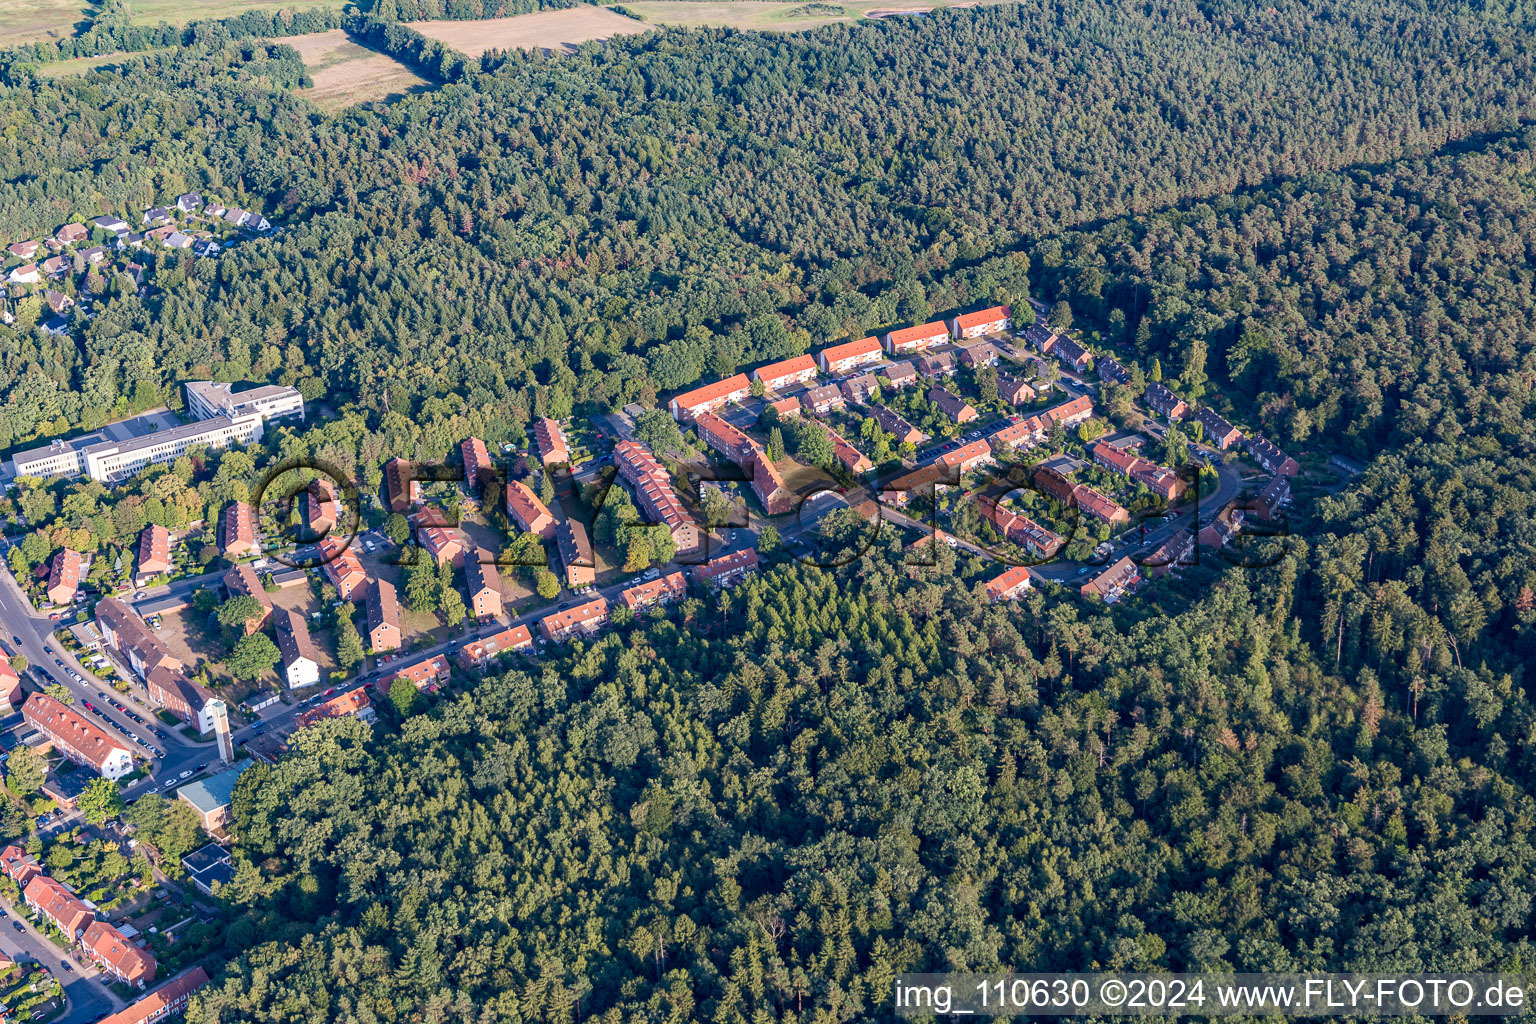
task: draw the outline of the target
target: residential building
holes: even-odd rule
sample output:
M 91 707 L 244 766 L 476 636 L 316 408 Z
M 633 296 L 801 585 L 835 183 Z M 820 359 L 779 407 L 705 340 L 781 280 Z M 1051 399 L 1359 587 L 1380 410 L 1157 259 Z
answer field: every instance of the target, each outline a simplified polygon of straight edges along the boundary
M 655 605 L 674 603 L 686 596 L 686 583 L 683 571 L 675 571 L 655 580 L 641 583 L 623 590 L 620 595 L 624 603 L 631 611 L 639 611 Z
M 584 525 L 569 518 L 557 526 L 556 541 L 561 561 L 565 569 L 565 580 L 568 587 L 575 589 L 592 585 L 595 581 L 595 562 L 589 538 Z
M 438 566 L 451 565 L 458 567 L 464 563 L 466 548 L 461 534 L 457 529 L 443 526 L 429 526 L 422 529 L 419 525 L 416 533 L 423 547 L 432 557 Z
M 422 483 L 415 475 L 415 468 L 413 464 L 400 458 L 393 458 L 385 465 L 386 494 L 388 506 L 392 512 L 407 513 L 423 500 L 424 494 Z
M 977 411 L 968 403 L 945 388 L 936 386 L 929 390 L 927 397 L 929 402 L 935 405 L 956 424 L 963 424 L 975 421 L 978 417 Z
M 886 350 L 893 355 L 916 354 L 949 341 L 950 335 L 948 326 L 942 322 L 932 322 L 906 328 L 888 333 L 886 337 Z
M 47 307 L 56 315 L 61 315 L 76 304 L 74 299 L 62 293 L 49 289 L 44 292 L 44 301 Z
M 61 606 L 72 603 L 80 581 L 82 565 L 81 554 L 71 549 L 65 548 L 55 553 L 50 563 L 45 592 L 52 605 Z
M 740 401 L 750 395 L 750 383 L 746 375 L 738 373 L 730 377 L 678 395 L 669 402 L 669 410 L 676 420 L 686 423 L 703 411 L 716 411 L 728 404 Z
M 73 944 L 79 941 L 86 929 L 96 919 L 93 910 L 62 883 L 46 875 L 38 875 L 31 880 L 22 891 L 25 903 L 56 928 Z
M 1144 485 L 1164 500 L 1171 501 L 1176 498 L 1181 488 L 1177 474 L 1172 470 L 1155 464 L 1100 440 L 1095 444 L 1092 451 L 1095 461 L 1112 471 Z
M 181 862 L 187 878 L 201 891 L 210 896 L 214 895 L 217 886 L 231 883 L 235 875 L 229 851 L 216 843 L 211 842 L 183 856 Z
M 309 482 L 302 494 L 303 512 L 306 527 L 314 536 L 323 536 L 335 528 L 339 521 L 338 505 L 334 489 L 328 480 L 320 477 Z
M 1018 405 L 1034 401 L 1037 396 L 1036 389 L 1023 380 L 1006 374 L 999 374 L 999 397 L 1005 402 L 1011 405 Z
M 96 626 L 107 645 L 127 661 L 129 668 L 142 679 L 147 680 L 150 674 L 157 669 L 181 670 L 182 665 L 165 644 L 154 635 L 144 621 L 118 598 L 106 598 L 96 605 Z
M 836 431 L 828 427 L 828 432 L 833 443 L 835 456 L 842 465 L 851 473 L 857 475 L 866 472 L 874 467 L 873 462 L 844 438 Z
M 459 650 L 457 657 L 462 667 L 470 671 L 479 671 L 493 660 L 509 652 L 529 650 L 534 646 L 530 628 L 522 623 L 487 637 L 477 638 L 466 642 Z
M 1163 575 L 1180 566 L 1192 564 L 1191 557 L 1195 550 L 1196 536 L 1188 530 L 1181 530 L 1151 553 L 1140 560 L 1141 566 L 1154 576 Z
M 1082 374 L 1092 365 L 1092 355 L 1069 337 L 1060 336 L 1052 352 L 1056 359 L 1074 373 Z
M 802 410 L 798 396 L 788 396 L 767 402 L 764 408 L 773 410 L 780 419 L 786 419 L 792 416 L 799 416 Z
M 765 450 L 755 445 L 745 468 L 750 475 L 752 490 L 768 515 L 781 515 L 792 510 L 794 503 L 794 495 L 786 486 L 784 478 L 769 458 Z
M 353 716 L 370 723 L 375 717 L 366 687 L 361 686 L 340 694 L 298 715 L 296 721 L 298 727 L 302 728 L 328 718 Z
M 260 606 L 259 612 L 247 620 L 244 625 L 244 634 L 249 635 L 261 630 L 273 612 L 273 604 L 254 568 L 248 564 L 242 564 L 227 571 L 222 579 L 226 592 L 231 598 L 242 595 L 252 597 Z
M 469 437 L 460 444 L 460 451 L 464 466 L 464 475 L 465 487 L 471 495 L 479 495 L 483 488 L 494 482 L 495 465 L 483 440 L 477 437 Z
M 42 249 L 42 244 L 34 239 L 10 244 L 6 251 L 12 256 L 25 260 L 32 260 Z
M 881 488 L 882 499 L 898 507 L 905 507 L 915 498 L 932 496 L 939 485 L 958 485 L 958 470 L 941 462 L 935 462 L 890 481 Z
M 893 435 L 897 444 L 906 443 L 918 444 L 927 439 L 927 435 L 889 408 L 882 406 L 874 406 L 873 411 L 874 416 L 881 429 L 888 434 Z
M 464 562 L 465 577 L 471 615 L 476 621 L 483 622 L 501 616 L 503 608 L 503 598 L 493 554 L 480 548 L 466 555 Z
M 359 557 L 347 540 L 332 534 L 323 538 L 318 545 L 324 574 L 336 589 L 341 600 L 352 600 L 369 579 Z
M 378 679 L 376 686 L 381 694 L 387 694 L 393 683 L 398 680 L 409 682 L 419 691 L 434 692 L 450 677 L 450 667 L 446 654 L 439 654 L 419 659 L 398 667 L 392 665 L 389 672 Z
M 233 384 L 208 381 L 194 381 L 184 385 L 188 411 L 198 420 L 212 420 L 223 416 L 232 420 L 255 414 L 264 421 L 279 420 L 304 421 L 305 412 L 302 394 L 295 387 L 278 385 L 260 385 L 235 393 Z
M 956 370 L 956 362 L 952 352 L 934 352 L 920 357 L 916 360 L 915 367 L 916 372 L 922 376 L 930 378 L 952 375 Z
M 799 396 L 802 408 L 808 410 L 814 415 L 821 416 L 836 408 L 843 408 L 846 404 L 846 397 L 837 385 L 825 385 L 820 387 L 812 388 Z
M 694 580 L 718 588 L 728 588 L 734 585 L 748 574 L 757 571 L 759 562 L 756 550 L 748 548 L 714 558 L 704 564 L 692 567 L 691 571 Z
M 23 716 L 29 726 L 49 737 L 54 748 L 73 762 L 90 767 L 105 778 L 114 780 L 133 771 L 132 752 L 120 741 L 111 736 L 85 716 L 45 693 L 33 692 L 23 706 Z
M 83 223 L 70 223 L 59 228 L 54 237 L 56 241 L 63 245 L 72 245 L 86 240 L 88 236 L 88 230 Z
M 881 376 L 887 386 L 899 388 L 917 384 L 919 375 L 915 365 L 910 361 L 898 361 L 888 365 L 881 371 Z
M 1193 414 L 1193 420 L 1201 424 L 1204 430 L 1207 442 L 1223 450 L 1228 448 L 1243 440 L 1244 435 L 1227 420 L 1208 407 L 1201 407 Z
M 813 379 L 817 376 L 817 366 L 815 360 L 809 355 L 799 355 L 792 358 L 769 364 L 752 371 L 752 378 L 761 382 L 768 390 L 778 390 L 795 384 Z
M 80 947 L 86 958 L 97 965 L 103 971 L 122 982 L 142 988 L 147 982 L 153 982 L 157 965 L 154 956 L 135 945 L 114 926 L 104 921 L 94 920 L 86 928 L 80 940 Z
M 24 696 L 21 687 L 20 675 L 7 659 L 0 658 L 0 716 L 8 716 L 14 712 L 22 702 Z
M 221 515 L 220 541 L 222 554 L 231 560 L 253 556 L 257 553 L 255 513 L 247 502 L 235 501 L 226 506 Z
M 192 213 L 198 211 L 203 205 L 203 198 L 199 193 L 191 192 L 178 196 L 176 206 L 179 211 L 185 213 Z
M 180 668 L 161 667 L 150 673 L 146 681 L 146 687 L 152 700 L 186 723 L 193 725 L 204 735 L 214 732 L 216 719 L 227 713 L 221 700 L 215 697 L 205 688 L 187 677 Z
M 533 439 L 539 448 L 539 459 L 546 468 L 564 464 L 571 461 L 570 445 L 565 444 L 565 433 L 560 424 L 547 416 L 541 416 L 533 422 Z
M 320 679 L 318 659 L 304 616 L 296 610 L 281 609 L 276 616 L 276 640 L 281 655 L 282 671 L 288 688 L 293 689 L 316 685 Z
M 607 601 L 600 596 L 592 600 L 572 608 L 550 614 L 539 621 L 539 628 L 545 639 L 551 642 L 560 642 L 578 634 L 591 636 L 608 623 L 609 609 Z
M 1289 477 L 1277 473 L 1266 485 L 1255 500 L 1254 510 L 1264 520 L 1273 520 L 1284 505 L 1288 503 L 1291 497 L 1291 489 Z
M 397 596 L 393 584 L 381 578 L 374 580 L 366 595 L 366 610 L 369 647 L 376 654 L 398 649 L 402 642 Z
M 1027 517 L 1011 511 L 992 499 L 979 496 L 976 500 L 978 509 L 985 518 L 989 520 L 1006 540 L 1024 547 L 1032 556 L 1043 558 L 1053 558 L 1065 544 L 1064 538 Z
M 1258 464 L 1273 475 L 1287 477 L 1293 477 L 1299 474 L 1300 468 L 1296 460 L 1287 455 L 1273 443 L 1261 435 L 1257 435 L 1248 443 L 1248 451 Z
M 1091 418 L 1093 414 L 1094 408 L 1091 398 L 1083 395 L 1044 410 L 1040 415 L 1046 419 L 1047 430 L 1052 423 L 1060 423 L 1064 429 L 1075 426 Z
M 750 454 L 752 443 L 745 434 L 712 412 L 700 412 L 693 422 L 700 439 L 710 448 L 726 459 L 739 464 L 744 463 Z
M 847 401 L 863 405 L 878 389 L 880 385 L 877 377 L 871 373 L 864 373 L 845 381 L 839 386 Z
M 1167 387 L 1158 382 L 1148 382 L 1143 396 L 1147 403 L 1154 411 L 1172 421 L 1182 420 L 1188 416 L 1190 411 L 1189 406 Z
M 821 371 L 833 375 L 843 373 L 861 366 L 881 361 L 882 351 L 879 339 L 873 336 L 823 349 L 816 355 Z
M 7 876 L 17 883 L 18 887 L 24 889 L 32 879 L 44 873 L 39 863 L 35 857 L 27 853 L 23 846 L 13 844 L 5 847 L 0 853 L 0 868 Z
M 146 578 L 170 572 L 173 567 L 170 548 L 170 533 L 168 529 L 158 524 L 148 524 L 140 534 L 137 556 L 137 572 L 139 577 Z
M 8 274 L 7 283 L 12 284 L 28 285 L 41 284 L 42 276 L 36 264 L 26 264 L 12 269 Z
M 995 366 L 998 361 L 1000 354 L 996 346 L 989 342 L 983 342 L 960 349 L 959 360 L 961 364 L 971 368 L 977 368 L 985 366 Z
M 205 970 L 200 965 L 173 979 L 164 986 L 125 1008 L 101 1020 L 97 1024 L 153 1024 L 170 1016 L 183 1013 L 192 994 L 205 985 L 209 979 Z
M 1010 306 L 1000 305 L 954 317 L 950 322 L 950 327 L 953 337 L 957 340 L 966 340 L 1007 331 L 1012 325 Z
M 1112 603 L 1134 590 L 1141 582 L 1140 568 L 1128 557 L 1123 557 L 1114 563 L 1080 587 L 1080 594 L 1085 597 L 1097 597 L 1108 603 Z
M 1060 337 L 1044 326 L 1038 325 L 1032 325 L 1023 332 L 1024 340 L 1037 349 L 1043 355 L 1051 355 Z
M 986 584 L 986 591 L 989 602 L 994 603 L 1017 600 L 1029 590 L 1033 578 L 1026 567 L 1017 566 L 1009 569 Z
M 960 474 L 967 473 L 981 465 L 993 461 L 992 449 L 986 440 L 977 440 L 963 445 L 941 456 L 936 464 L 951 467 Z
M 1112 356 L 1104 356 L 1097 361 L 1096 368 L 1101 381 L 1111 381 L 1117 384 L 1126 385 L 1131 382 L 1131 374 L 1119 361 Z
M 1237 502 L 1233 501 L 1228 503 L 1211 522 L 1198 531 L 1198 543 L 1203 546 L 1219 549 L 1228 543 L 1241 532 L 1245 514 Z
M 1077 484 L 1072 495 L 1077 507 L 1096 519 L 1109 524 L 1122 524 L 1130 522 L 1130 515 L 1128 510 L 1094 488 L 1085 484 Z
M 673 487 L 671 477 L 667 470 L 646 446 L 634 441 L 624 440 L 615 445 L 614 462 L 620 475 L 630 484 L 639 507 L 651 521 L 665 525 L 677 547 L 683 550 L 696 548 L 700 541 L 698 526 Z
M 508 515 L 522 532 L 534 534 L 545 540 L 554 539 L 556 521 L 550 510 L 525 482 L 512 480 L 505 487 L 505 502 Z

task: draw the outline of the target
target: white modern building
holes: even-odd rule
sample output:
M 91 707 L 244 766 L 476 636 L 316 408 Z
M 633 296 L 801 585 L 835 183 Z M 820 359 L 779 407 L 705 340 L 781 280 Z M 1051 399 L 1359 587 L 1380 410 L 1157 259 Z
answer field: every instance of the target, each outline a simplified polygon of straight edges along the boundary
M 189 413 L 199 420 L 211 420 L 222 416 L 233 419 L 252 414 L 258 414 L 265 420 L 292 418 L 302 421 L 304 417 L 304 402 L 301 394 L 293 386 L 263 385 L 234 393 L 232 384 L 207 381 L 188 382 L 184 387 Z

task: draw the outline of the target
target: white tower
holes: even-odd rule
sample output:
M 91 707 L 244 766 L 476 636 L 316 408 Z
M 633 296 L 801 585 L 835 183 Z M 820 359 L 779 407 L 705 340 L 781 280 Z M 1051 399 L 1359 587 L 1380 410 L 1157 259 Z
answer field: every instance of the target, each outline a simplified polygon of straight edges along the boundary
M 215 698 L 207 703 L 207 710 L 213 720 L 218 749 L 220 758 L 227 764 L 232 764 L 234 760 L 234 749 L 226 705 L 221 699 Z

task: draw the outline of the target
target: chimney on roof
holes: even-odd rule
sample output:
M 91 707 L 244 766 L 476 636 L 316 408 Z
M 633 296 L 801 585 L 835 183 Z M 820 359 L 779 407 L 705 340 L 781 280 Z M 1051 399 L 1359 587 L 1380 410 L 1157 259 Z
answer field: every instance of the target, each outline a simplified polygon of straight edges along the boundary
M 220 699 L 215 698 L 207 702 L 206 709 L 212 718 L 220 757 L 227 765 L 234 762 L 234 751 L 226 704 Z

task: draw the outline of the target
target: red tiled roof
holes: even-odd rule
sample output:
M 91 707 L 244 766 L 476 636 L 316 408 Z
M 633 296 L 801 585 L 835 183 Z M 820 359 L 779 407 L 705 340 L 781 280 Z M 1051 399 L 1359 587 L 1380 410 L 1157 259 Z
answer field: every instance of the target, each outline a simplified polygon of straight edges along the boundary
M 995 306 L 967 314 L 960 315 L 955 318 L 957 330 L 963 331 L 969 328 L 1006 319 L 1011 316 L 1010 306 Z
M 852 341 L 820 350 L 818 354 L 821 365 L 830 368 L 843 360 L 858 359 L 873 356 L 878 357 L 881 351 L 879 339 L 875 337 L 867 337 L 856 341 Z
M 132 944 L 120 931 L 110 924 L 99 920 L 93 922 L 87 927 L 80 943 L 87 953 L 99 963 L 104 964 L 110 972 L 131 983 L 153 979 L 156 968 L 156 961 L 152 955 Z
M 203 967 L 199 966 L 191 969 L 140 1000 L 102 1020 L 98 1024 L 141 1024 L 158 1019 L 184 1004 L 191 994 L 207 984 L 209 978 Z
M 777 381 L 785 378 L 802 374 L 814 374 L 816 370 L 816 363 L 811 355 L 800 355 L 760 367 L 753 371 L 753 376 L 771 386 Z
M 739 373 L 725 379 L 677 395 L 672 401 L 677 409 L 686 411 L 727 400 L 730 395 L 748 393 L 750 386 L 748 379 L 744 374 Z
M 129 750 L 124 744 L 116 740 L 95 724 L 56 699 L 41 692 L 33 692 L 23 706 L 23 713 L 28 723 L 89 762 L 99 771 L 113 753 Z
M 299 715 L 297 721 L 299 726 L 307 726 L 322 719 L 357 714 L 372 706 L 365 687 L 359 687 L 355 689 L 339 695 Z
M 663 601 L 674 601 L 686 594 L 686 586 L 683 573 L 678 570 L 654 580 L 622 590 L 621 596 L 627 607 L 633 610 L 638 610 Z
M 996 601 L 1011 596 L 1020 589 L 1027 589 L 1030 584 L 1031 576 L 1027 568 L 1022 566 L 1016 566 L 1008 570 L 999 576 L 988 582 L 986 589 L 989 600 Z
M 942 336 L 947 338 L 949 334 L 948 326 L 941 322 L 931 322 L 890 332 L 888 336 L 891 345 L 896 346 L 915 341 L 919 341 Z

